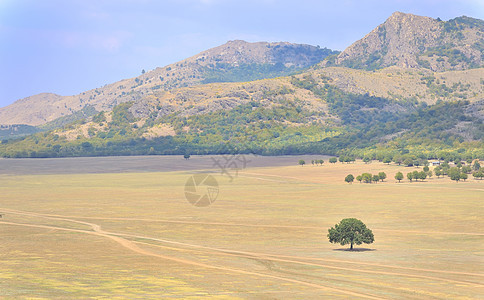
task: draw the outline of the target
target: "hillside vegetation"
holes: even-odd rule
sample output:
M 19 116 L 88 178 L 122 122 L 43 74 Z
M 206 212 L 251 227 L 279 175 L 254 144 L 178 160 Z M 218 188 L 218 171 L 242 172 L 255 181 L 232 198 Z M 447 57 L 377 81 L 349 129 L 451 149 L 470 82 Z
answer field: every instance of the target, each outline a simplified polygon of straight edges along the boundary
M 5 142 L 0 145 L 0 152 L 7 157 L 44 157 L 98 155 L 171 154 L 197 154 L 238 152 L 270 155 L 310 153 L 359 155 L 376 147 L 382 147 L 382 152 L 392 152 L 392 157 L 398 154 L 419 153 L 428 158 L 436 157 L 437 150 L 447 149 L 472 158 L 482 155 L 482 133 L 484 129 L 482 114 L 473 115 L 475 108 L 484 106 L 481 102 L 457 101 L 440 101 L 430 104 L 412 99 L 399 100 L 363 94 L 348 93 L 329 83 L 319 83 L 320 78 L 305 74 L 295 76 L 245 83 L 219 83 L 159 93 L 135 102 L 126 102 L 115 107 L 112 112 L 102 112 L 89 119 L 80 121 L 49 132 L 35 134 L 18 141 Z

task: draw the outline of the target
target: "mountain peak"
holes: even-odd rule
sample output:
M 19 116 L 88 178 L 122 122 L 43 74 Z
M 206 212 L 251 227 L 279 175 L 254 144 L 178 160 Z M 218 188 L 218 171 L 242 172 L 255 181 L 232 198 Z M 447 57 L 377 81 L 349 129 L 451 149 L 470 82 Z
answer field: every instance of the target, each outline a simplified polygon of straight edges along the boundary
M 242 40 L 231 40 L 222 45 L 207 50 L 185 60 L 182 63 L 196 64 L 202 67 L 209 67 L 218 64 L 227 64 L 236 66 L 255 64 L 281 64 L 287 67 L 306 68 L 319 62 L 332 53 L 329 49 L 324 49 L 314 46 L 302 44 L 295 44 L 287 42 L 249 42 Z
M 407 17 L 414 16 L 414 15 L 398 11 L 396 11 L 386 20 L 400 20 Z
M 431 18 L 396 11 L 384 23 L 378 26 L 363 38 L 345 49 L 336 59 L 336 65 L 340 65 L 355 68 L 371 70 L 392 66 L 407 68 L 425 68 L 435 71 L 460 70 L 483 65 L 484 61 L 482 54 L 484 42 L 483 38 L 484 34 L 482 26 L 478 26 L 482 20 L 468 19 L 462 17 L 444 22 Z
M 230 40 L 228 41 L 224 44 L 221 46 L 228 45 L 245 45 L 250 43 L 244 40 L 240 40 L 236 39 L 238 40 Z
M 430 17 L 422 16 L 417 15 L 413 14 L 396 11 L 381 25 L 380 26 L 384 25 L 397 24 L 406 25 L 411 27 L 412 23 L 417 22 L 421 24 L 430 23 L 435 23 L 437 20 Z M 405 24 L 405 23 L 409 23 L 410 24 Z
M 391 20 L 395 19 L 397 20 L 407 18 L 416 18 L 414 17 L 421 18 L 427 18 L 429 17 L 414 15 L 415 14 L 406 13 L 398 11 L 396 11 L 386 20 Z

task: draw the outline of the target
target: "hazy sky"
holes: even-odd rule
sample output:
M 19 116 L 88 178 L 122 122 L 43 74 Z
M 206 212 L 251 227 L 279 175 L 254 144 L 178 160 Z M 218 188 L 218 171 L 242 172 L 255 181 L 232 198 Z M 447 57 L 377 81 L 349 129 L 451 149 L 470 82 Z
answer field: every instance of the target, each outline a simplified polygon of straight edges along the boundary
M 285 41 L 318 45 L 341 51 L 383 22 L 395 11 L 424 15 L 445 20 L 463 15 L 484 19 L 484 0 L 286 0 L 0 0 L 0 107 L 8 105 L 18 99 L 42 92 L 51 92 L 63 95 L 72 95 L 126 78 L 138 76 L 142 69 L 149 70 L 175 62 L 235 39 L 251 41 Z

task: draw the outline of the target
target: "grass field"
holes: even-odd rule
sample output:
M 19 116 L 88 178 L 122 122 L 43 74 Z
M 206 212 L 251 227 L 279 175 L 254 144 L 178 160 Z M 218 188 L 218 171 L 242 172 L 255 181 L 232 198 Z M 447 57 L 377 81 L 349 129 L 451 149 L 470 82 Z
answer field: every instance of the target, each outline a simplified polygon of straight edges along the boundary
M 265 161 L 264 168 L 253 163 L 230 178 L 215 168 L 207 168 L 207 161 L 200 159 L 186 162 L 178 157 L 171 157 L 175 164 L 192 164 L 174 172 L 141 171 L 137 168 L 117 173 L 81 172 L 49 172 L 49 163 L 44 163 L 44 174 L 29 175 L 27 171 L 0 174 L 0 280 L 0 299 L 128 298 L 249 299 L 365 299 L 475 299 L 484 296 L 483 250 L 484 242 L 483 217 L 484 181 L 451 182 L 448 178 L 432 178 L 422 182 L 397 182 L 392 178 L 397 171 L 405 173 L 417 169 L 378 163 L 333 164 L 297 166 L 298 157 L 284 158 L 286 163 Z M 374 244 L 357 246 L 358 251 L 344 251 L 347 247 L 328 243 L 327 229 L 346 217 L 360 218 L 375 234 Z M 208 207 L 193 207 L 185 198 L 184 189 L 187 181 L 198 169 L 205 169 L 218 181 L 218 198 Z M 384 182 L 375 184 L 345 183 L 343 179 L 347 174 L 374 173 L 385 171 L 389 177 Z M 138 165 L 131 157 L 130 165 Z M 53 170 L 63 170 L 57 164 Z

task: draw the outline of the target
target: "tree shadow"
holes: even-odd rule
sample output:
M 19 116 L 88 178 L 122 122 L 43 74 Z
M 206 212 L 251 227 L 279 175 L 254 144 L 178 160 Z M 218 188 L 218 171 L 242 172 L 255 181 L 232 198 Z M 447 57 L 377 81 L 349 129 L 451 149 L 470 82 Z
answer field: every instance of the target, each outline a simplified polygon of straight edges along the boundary
M 337 249 L 333 249 L 333 251 L 339 251 L 356 252 L 361 252 L 372 251 L 376 251 L 376 249 L 364 248 L 352 248 L 354 249 L 346 248 L 339 248 Z

